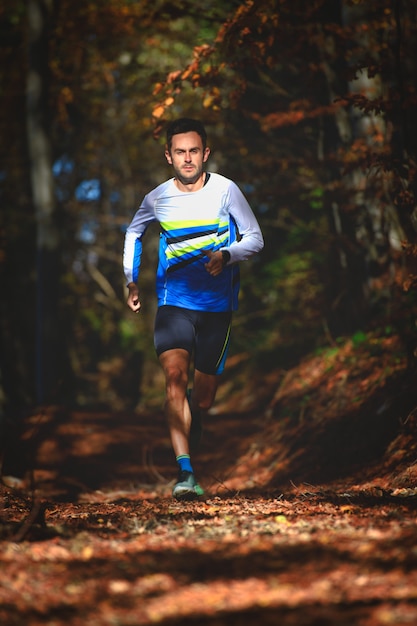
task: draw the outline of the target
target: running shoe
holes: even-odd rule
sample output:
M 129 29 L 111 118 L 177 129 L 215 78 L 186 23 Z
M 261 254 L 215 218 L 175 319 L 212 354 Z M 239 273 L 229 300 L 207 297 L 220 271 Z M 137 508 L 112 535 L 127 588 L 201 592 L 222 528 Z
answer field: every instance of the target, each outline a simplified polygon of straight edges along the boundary
M 172 493 L 173 497 L 179 500 L 190 500 L 195 499 L 203 495 L 204 491 L 201 487 L 196 481 L 193 473 L 185 470 L 180 470 L 178 477 L 178 481 L 175 485 Z
M 187 399 L 190 407 L 191 415 L 191 421 L 189 441 L 190 451 L 192 452 L 197 450 L 199 446 L 201 440 L 202 434 L 202 416 L 200 410 L 191 410 L 191 391 L 190 388 L 187 392 Z

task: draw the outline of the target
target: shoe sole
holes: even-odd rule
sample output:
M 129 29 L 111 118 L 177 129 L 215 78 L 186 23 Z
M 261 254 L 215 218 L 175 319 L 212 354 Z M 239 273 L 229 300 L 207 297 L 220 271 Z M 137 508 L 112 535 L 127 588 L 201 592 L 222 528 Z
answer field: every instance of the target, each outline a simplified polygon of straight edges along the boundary
M 196 487 L 192 488 L 186 487 L 178 487 L 180 488 L 174 489 L 172 494 L 175 499 L 180 500 L 192 500 L 197 499 L 203 495 L 204 495 L 204 490 L 200 487 L 196 488 Z
M 179 493 L 173 494 L 173 496 L 176 500 L 181 501 L 190 501 L 197 500 L 200 496 L 194 492 L 181 492 L 183 493 Z

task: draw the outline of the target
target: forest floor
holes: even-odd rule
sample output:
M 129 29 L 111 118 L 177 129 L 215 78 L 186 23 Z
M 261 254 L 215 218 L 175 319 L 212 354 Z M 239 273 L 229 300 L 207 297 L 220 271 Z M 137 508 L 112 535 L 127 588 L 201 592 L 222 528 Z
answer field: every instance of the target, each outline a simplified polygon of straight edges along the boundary
M 0 623 L 9 626 L 120 626 L 153 624 L 191 626 L 342 626 L 417 625 L 417 390 L 415 372 L 409 371 L 397 337 L 368 337 L 355 345 L 351 341 L 307 358 L 294 369 L 231 384 L 232 376 L 221 386 L 216 407 L 207 420 L 200 452 L 192 461 L 206 496 L 197 502 L 176 502 L 170 495 L 176 472 L 161 409 L 126 412 L 71 411 L 58 407 L 45 408 L 28 417 L 24 441 L 32 467 L 27 484 L 16 488 L 6 476 L 0 491 Z

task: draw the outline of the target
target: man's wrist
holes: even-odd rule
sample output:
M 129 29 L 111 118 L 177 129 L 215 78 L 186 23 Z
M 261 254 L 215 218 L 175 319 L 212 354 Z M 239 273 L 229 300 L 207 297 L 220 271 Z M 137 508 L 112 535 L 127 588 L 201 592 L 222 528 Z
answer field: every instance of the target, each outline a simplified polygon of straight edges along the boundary
M 229 261 L 230 261 L 231 257 L 230 252 L 227 250 L 221 250 L 222 258 L 223 262 L 223 266 L 226 266 Z

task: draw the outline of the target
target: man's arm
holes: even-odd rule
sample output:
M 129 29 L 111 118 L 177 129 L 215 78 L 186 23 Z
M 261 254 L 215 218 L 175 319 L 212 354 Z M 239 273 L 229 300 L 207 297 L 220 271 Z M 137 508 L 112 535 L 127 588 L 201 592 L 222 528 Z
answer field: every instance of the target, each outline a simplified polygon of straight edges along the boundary
M 137 284 L 141 262 L 142 250 L 142 237 L 150 223 L 155 220 L 154 214 L 148 206 L 147 197 L 145 197 L 140 208 L 136 213 L 127 229 L 124 242 L 123 261 L 123 266 L 127 287 L 129 291 L 127 301 L 128 306 L 135 312 L 139 311 L 141 306 Z
M 226 249 L 230 254 L 230 263 L 240 262 L 249 258 L 262 250 L 264 246 L 264 242 L 262 233 L 256 218 L 250 206 L 245 197 L 236 184 L 231 182 L 229 193 L 229 211 L 237 226 L 240 235 L 239 240 L 234 241 Z

